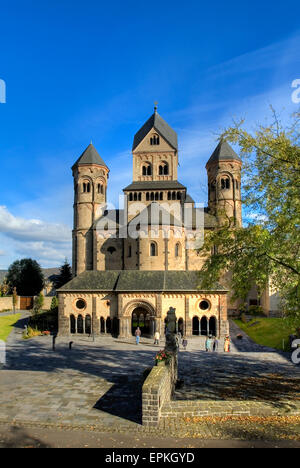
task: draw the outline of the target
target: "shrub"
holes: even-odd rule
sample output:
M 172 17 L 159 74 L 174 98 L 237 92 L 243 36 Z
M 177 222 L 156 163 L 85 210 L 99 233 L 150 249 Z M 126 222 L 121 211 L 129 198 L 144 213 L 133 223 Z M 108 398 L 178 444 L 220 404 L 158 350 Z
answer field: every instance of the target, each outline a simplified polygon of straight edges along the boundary
M 261 306 L 255 305 L 251 305 L 253 306 L 249 306 L 249 310 L 248 311 L 250 315 L 255 316 L 264 316 L 263 309 Z
M 247 319 L 245 313 L 242 313 L 240 318 L 243 323 L 246 324 L 247 323 Z

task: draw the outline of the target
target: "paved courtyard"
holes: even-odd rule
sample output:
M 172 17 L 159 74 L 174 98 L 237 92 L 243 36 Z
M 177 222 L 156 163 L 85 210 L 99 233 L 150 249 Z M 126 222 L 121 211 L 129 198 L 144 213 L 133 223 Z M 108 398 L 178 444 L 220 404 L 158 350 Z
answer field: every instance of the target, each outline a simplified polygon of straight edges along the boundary
M 25 315 L 7 341 L 7 364 L 0 372 L 0 421 L 12 421 L 33 424 L 45 424 L 64 427 L 87 427 L 108 432 L 119 431 L 142 431 L 141 420 L 141 389 L 143 381 L 142 375 L 144 370 L 152 366 L 155 353 L 165 344 L 161 342 L 160 347 L 154 346 L 152 340 L 143 339 L 140 345 L 136 346 L 134 340 L 117 340 L 111 337 L 99 337 L 94 343 L 91 337 L 75 337 L 72 351 L 68 349 L 69 341 L 64 338 L 56 338 L 56 350 L 52 352 L 52 337 L 40 337 L 27 341 L 22 340 L 21 335 L 25 319 Z M 187 351 L 181 350 L 179 354 L 179 375 L 184 381 L 184 385 L 176 391 L 175 399 L 264 399 L 276 402 L 283 398 L 294 400 L 299 398 L 300 367 L 292 364 L 287 354 L 281 354 L 269 349 L 256 345 L 246 338 L 240 342 L 235 340 L 237 330 L 232 326 L 232 353 L 223 354 L 221 343 L 219 353 L 204 353 L 204 338 L 190 339 Z

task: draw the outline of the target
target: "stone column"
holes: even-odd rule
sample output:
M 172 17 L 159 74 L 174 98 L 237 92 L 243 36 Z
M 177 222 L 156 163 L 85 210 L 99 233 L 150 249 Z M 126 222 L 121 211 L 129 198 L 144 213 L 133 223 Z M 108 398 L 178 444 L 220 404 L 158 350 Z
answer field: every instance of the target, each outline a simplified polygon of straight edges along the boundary
M 184 330 L 185 336 L 189 337 L 192 336 L 192 321 L 189 316 L 189 298 L 187 295 L 185 298 L 185 328 L 184 326 L 185 332 Z
M 92 302 L 93 300 L 92 307 L 92 334 L 96 336 L 99 336 L 100 334 L 100 319 L 98 319 L 96 314 L 97 302 L 97 298 L 95 297 L 93 297 Z

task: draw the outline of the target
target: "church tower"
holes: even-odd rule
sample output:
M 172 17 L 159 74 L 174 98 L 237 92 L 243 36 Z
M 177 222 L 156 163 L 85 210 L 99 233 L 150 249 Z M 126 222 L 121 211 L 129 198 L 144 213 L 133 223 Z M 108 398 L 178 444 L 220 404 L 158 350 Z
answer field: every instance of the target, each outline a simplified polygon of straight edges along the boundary
M 109 170 L 92 143 L 91 143 L 72 167 L 74 182 L 74 218 L 73 241 L 73 275 L 76 276 L 86 270 L 93 270 L 94 268 L 95 221 L 99 216 L 106 205 L 107 187 L 107 183 L 109 175 Z
M 241 189 L 241 175 L 242 161 L 226 141 L 223 138 L 219 143 L 206 165 L 208 177 L 208 204 L 209 212 L 217 217 L 219 223 L 223 223 L 228 218 L 233 219 L 236 226 L 242 226 Z

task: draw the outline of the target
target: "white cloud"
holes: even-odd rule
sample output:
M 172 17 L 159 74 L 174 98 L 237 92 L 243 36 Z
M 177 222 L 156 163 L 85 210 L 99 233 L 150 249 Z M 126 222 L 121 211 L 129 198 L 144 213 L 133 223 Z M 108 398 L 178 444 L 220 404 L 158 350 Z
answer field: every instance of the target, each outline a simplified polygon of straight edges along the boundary
M 11 238 L 16 240 L 33 241 L 48 241 L 52 242 L 54 241 L 60 243 L 69 241 L 71 236 L 71 231 L 69 227 L 62 224 L 47 223 L 38 219 L 26 219 L 12 215 L 5 206 L 0 206 L 0 232 Z

